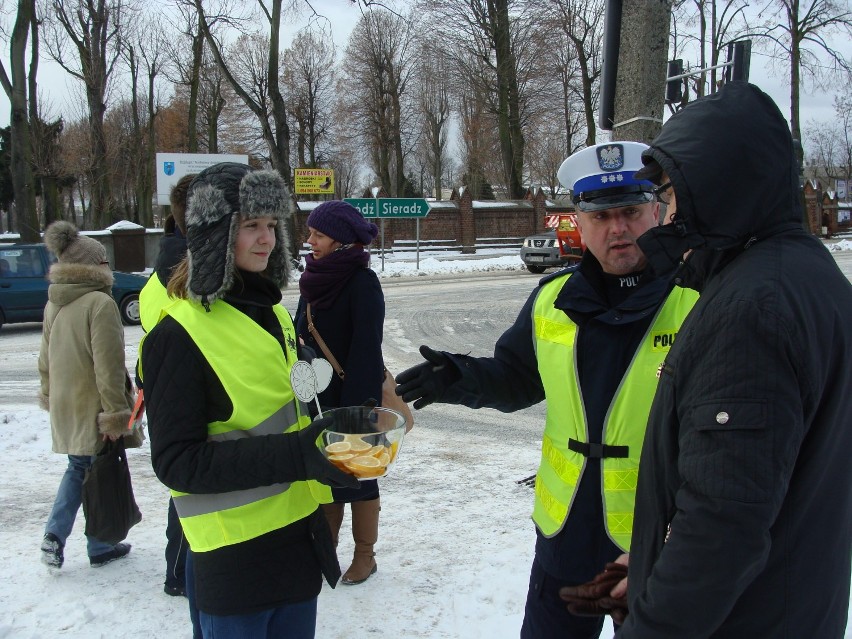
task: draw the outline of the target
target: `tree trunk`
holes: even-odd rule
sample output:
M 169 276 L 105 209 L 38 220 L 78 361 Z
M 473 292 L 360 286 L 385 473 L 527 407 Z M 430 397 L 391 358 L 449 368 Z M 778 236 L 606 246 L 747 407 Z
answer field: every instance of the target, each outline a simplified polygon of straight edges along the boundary
M 199 22 L 197 35 L 193 36 L 192 45 L 192 51 L 193 55 L 191 71 L 190 94 L 188 108 L 188 153 L 198 153 L 198 133 L 197 128 L 198 102 L 204 38 L 202 27 L 200 23 L 202 16 L 199 12 L 198 17 Z M 210 151 L 212 154 L 216 151 Z
M 519 90 L 517 80 L 517 71 L 512 48 L 508 6 L 508 0 L 488 0 L 489 17 L 491 22 L 495 49 L 498 105 L 498 129 L 505 184 L 510 198 L 522 198 L 524 194 L 522 183 L 524 140 L 520 124 Z
M 638 141 L 648 143 L 658 135 L 662 126 L 669 31 L 671 18 L 671 6 L 667 0 L 643 0 L 639 2 L 624 2 L 614 109 L 615 113 L 612 139 Z
M 15 200 L 15 211 L 16 225 L 22 241 L 37 242 L 41 238 L 35 200 L 35 184 L 32 167 L 32 142 L 27 97 L 28 84 L 25 69 L 26 50 L 29 32 L 35 11 L 34 0 L 21 0 L 18 5 L 18 10 L 10 41 L 10 55 L 11 83 L 7 80 L 2 83 L 11 103 L 11 138 L 10 169 Z

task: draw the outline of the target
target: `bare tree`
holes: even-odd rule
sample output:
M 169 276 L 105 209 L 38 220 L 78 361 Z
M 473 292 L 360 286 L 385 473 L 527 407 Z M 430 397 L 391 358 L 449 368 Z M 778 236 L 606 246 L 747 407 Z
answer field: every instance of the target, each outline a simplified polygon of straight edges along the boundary
M 311 31 L 302 31 L 295 37 L 291 46 L 283 55 L 283 78 L 288 106 L 296 125 L 296 150 L 299 167 L 318 167 L 327 161 L 327 153 L 321 146 L 328 131 L 330 114 L 333 104 L 335 80 L 335 51 L 328 37 L 323 34 L 318 35 Z
M 157 78 L 162 72 L 166 59 L 165 42 L 167 38 L 159 26 L 156 14 L 137 29 L 132 38 L 128 38 L 123 50 L 131 75 L 131 101 L 133 132 L 135 151 L 134 205 L 136 221 L 145 226 L 153 226 L 152 198 L 154 190 L 154 170 L 156 147 L 156 119 L 160 108 L 157 90 Z M 140 79 L 144 82 L 144 94 L 140 90 L 139 85 Z M 144 115 L 142 111 L 143 105 L 145 109 Z
M 424 122 L 422 144 L 424 151 L 425 164 L 429 168 L 432 185 L 437 201 L 442 199 L 442 179 L 447 158 L 448 128 L 451 114 L 449 77 L 450 71 L 447 60 L 435 43 L 427 42 L 421 49 L 418 66 L 419 105 Z
M 32 165 L 33 156 L 28 101 L 28 89 L 35 86 L 35 73 L 28 79 L 25 69 L 28 39 L 31 28 L 35 28 L 35 0 L 19 0 L 17 9 L 16 18 L 10 39 L 10 77 L 0 60 L 0 82 L 11 104 L 11 171 L 18 230 L 23 241 L 39 241 L 39 226 L 35 203 L 35 192 Z
M 122 30 L 130 8 L 126 0 L 51 0 L 52 16 L 45 41 L 50 55 L 63 69 L 84 84 L 89 119 L 90 137 L 88 181 L 91 197 L 91 224 L 100 229 L 112 223 L 114 206 L 109 179 L 108 152 L 104 126 L 108 89 L 121 49 Z M 74 56 L 68 53 L 69 46 L 73 48 Z
M 525 140 L 523 128 L 522 99 L 519 77 L 518 43 L 512 39 L 519 32 L 512 25 L 521 18 L 513 16 L 510 0 L 430 0 L 419 5 L 430 18 L 441 40 L 447 44 L 447 50 L 459 72 L 470 85 L 473 93 L 493 101 L 490 107 L 494 112 L 500 146 L 499 153 L 503 170 L 503 178 L 509 197 L 524 197 L 523 178 Z
M 852 180 L 852 87 L 847 83 L 844 88 L 843 92 L 834 96 L 835 119 L 825 122 L 811 122 L 806 130 L 810 148 L 809 163 L 824 171 L 826 176 L 833 180 Z
M 413 70 L 413 43 L 410 20 L 389 12 L 375 10 L 363 15 L 350 36 L 342 71 L 342 93 L 345 103 L 344 111 L 353 125 L 360 123 L 358 133 L 369 150 L 373 167 L 380 183 L 394 196 L 403 194 L 405 179 L 405 157 L 416 141 L 415 128 L 406 122 L 412 115 L 408 83 Z
M 177 26 L 179 33 L 183 37 L 166 43 L 169 58 L 175 73 L 170 79 L 176 84 L 181 85 L 187 89 L 188 97 L 187 123 L 188 131 L 188 145 L 187 152 L 192 153 L 198 152 L 199 144 L 198 128 L 199 116 L 199 93 L 202 82 L 201 75 L 204 47 L 204 36 L 199 15 L 192 0 L 174 0 L 179 16 Z
M 585 121 L 585 145 L 590 146 L 596 143 L 596 127 L 595 120 L 597 111 L 602 58 L 603 19 L 605 12 L 605 0 L 547 0 L 538 6 L 547 15 L 553 16 L 547 22 L 547 26 L 554 25 L 573 55 L 568 55 L 558 45 L 550 52 L 550 57 L 555 57 L 559 64 L 566 111 L 563 115 L 566 123 L 566 133 L 572 128 L 571 117 L 567 112 L 569 93 L 576 92 L 582 105 Z M 573 74 L 568 71 L 572 66 L 577 70 Z
M 846 59 L 838 48 L 831 44 L 832 38 L 836 36 L 847 42 L 852 35 L 852 10 L 847 0 L 774 0 L 758 16 L 759 23 L 752 28 L 751 34 L 768 42 L 774 54 L 788 63 L 787 69 L 790 83 L 790 120 L 793 139 L 801 140 L 800 117 L 800 93 L 802 77 L 808 77 L 818 84 L 831 70 L 848 72 L 852 71 L 852 61 Z M 823 57 L 828 59 L 833 68 L 827 70 L 821 61 Z M 799 159 L 802 160 L 803 150 L 799 147 Z
M 272 0 L 268 3 L 261 0 L 257 0 L 255 6 L 258 17 L 263 18 L 269 32 L 259 30 L 247 35 L 262 38 L 267 44 L 264 66 L 243 74 L 243 81 L 247 78 L 254 84 L 244 85 L 234 70 L 234 64 L 242 64 L 245 71 L 245 59 L 242 55 L 230 56 L 225 55 L 226 48 L 221 39 L 214 34 L 213 27 L 217 24 L 227 24 L 234 27 L 242 28 L 244 23 L 236 22 L 233 16 L 221 11 L 215 14 L 205 13 L 201 0 L 193 0 L 205 39 L 222 73 L 235 92 L 256 117 L 268 148 L 268 157 L 273 168 L 277 169 L 288 184 L 292 184 L 292 173 L 289 155 L 290 133 L 285 103 L 280 87 L 279 73 L 280 35 L 282 12 L 282 0 Z M 262 94 L 257 92 L 258 85 L 263 87 Z

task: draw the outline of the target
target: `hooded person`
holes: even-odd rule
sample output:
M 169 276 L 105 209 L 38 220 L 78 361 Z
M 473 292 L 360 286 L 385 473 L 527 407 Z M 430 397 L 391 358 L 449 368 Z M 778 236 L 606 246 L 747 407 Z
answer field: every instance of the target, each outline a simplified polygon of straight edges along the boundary
M 59 487 L 46 527 L 41 549 L 42 562 L 53 568 L 61 568 L 64 561 L 64 547 L 81 504 L 83 479 L 106 438 L 114 440 L 128 434 L 127 426 L 133 402 L 130 383 L 125 367 L 124 332 L 118 308 L 111 293 L 113 281 L 105 247 L 98 241 L 80 234 L 74 224 L 59 220 L 47 227 L 44 238 L 47 248 L 59 258 L 49 271 L 48 303 L 45 308 L 38 367 L 40 378 L 40 398 L 42 407 L 49 411 L 53 452 L 67 455 L 69 463 Z M 130 544 L 108 544 L 88 536 L 87 551 L 91 565 L 97 568 L 130 552 Z M 126 446 L 139 446 L 142 442 L 135 437 Z
M 793 143 L 786 121 L 772 100 L 754 85 L 732 81 L 715 94 L 694 101 L 670 118 L 643 156 L 646 166 L 637 176 L 654 179 L 669 209 L 670 223 L 648 230 L 638 241 L 652 267 L 663 270 L 679 264 L 675 280 L 702 293 L 663 364 L 641 458 L 629 567 L 629 612 L 618 638 L 843 637 L 847 621 L 852 557 L 852 495 L 848 457 L 852 442 L 852 334 L 846 328 L 852 313 L 852 287 L 822 243 L 802 228 L 801 196 Z
M 385 301 L 377 275 L 369 267 L 370 255 L 365 249 L 378 234 L 377 226 L 364 218 L 358 209 L 343 201 L 331 200 L 318 205 L 310 214 L 307 221 L 310 252 L 305 258 L 306 268 L 299 281 L 301 296 L 298 304 L 295 321 L 298 337 L 319 355 L 333 356 L 345 375 L 334 375 L 329 386 L 317 396 L 323 409 L 361 405 L 371 400 L 380 400 L 384 374 L 384 367 L 381 349 L 385 309 Z M 351 503 L 352 529 L 355 546 L 352 563 L 342 577 L 342 583 L 349 585 L 362 583 L 377 571 L 375 545 L 378 540 L 380 498 L 378 481 L 362 481 L 359 490 L 333 488 L 334 503 L 324 505 L 336 546 L 346 503 Z M 325 342 L 325 350 L 318 336 Z
M 170 488 L 189 548 L 186 577 L 187 594 L 204 636 L 312 637 L 316 619 L 316 602 L 323 574 L 333 587 L 341 574 L 320 503 L 331 501 L 328 484 L 357 486 L 357 480 L 327 461 L 315 443 L 322 430 L 333 425 L 333 416 L 311 422 L 306 408 L 296 397 L 289 378 L 298 358 L 298 346 L 291 318 L 279 302 L 289 274 L 284 223 L 290 204 L 289 193 L 279 173 L 234 163 L 221 163 L 201 171 L 190 186 L 187 211 L 187 257 L 174 272 L 167 289 L 174 301 L 164 308 L 164 316 L 142 341 L 140 361 L 145 387 L 153 469 L 160 480 Z

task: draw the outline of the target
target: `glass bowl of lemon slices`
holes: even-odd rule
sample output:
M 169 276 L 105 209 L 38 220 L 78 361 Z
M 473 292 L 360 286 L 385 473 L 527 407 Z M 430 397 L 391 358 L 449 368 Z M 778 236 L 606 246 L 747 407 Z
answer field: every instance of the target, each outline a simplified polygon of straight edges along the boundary
M 342 470 L 362 480 L 374 479 L 386 476 L 397 459 L 406 429 L 406 421 L 404 416 L 393 410 L 380 407 L 372 408 L 363 406 L 339 408 L 322 412 L 324 417 L 334 416 L 333 427 L 322 432 L 322 449 L 326 458 Z

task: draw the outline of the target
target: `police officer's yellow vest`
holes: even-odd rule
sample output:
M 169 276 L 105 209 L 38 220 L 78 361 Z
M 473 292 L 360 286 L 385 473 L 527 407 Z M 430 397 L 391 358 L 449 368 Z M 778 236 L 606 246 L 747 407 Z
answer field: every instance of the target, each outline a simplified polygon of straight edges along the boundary
M 289 382 L 291 369 L 297 357 L 295 329 L 288 313 L 278 305 L 273 307 L 283 329 L 287 351 L 287 360 L 277 339 L 240 311 L 221 300 L 211 303 L 209 313 L 199 304 L 179 299 L 164 310 L 185 328 L 216 374 L 233 404 L 233 412 L 227 421 L 208 423 L 209 441 L 221 441 L 301 430 L 310 423 L 308 411 L 295 397 Z M 193 552 L 204 552 L 252 539 L 297 521 L 311 514 L 320 504 L 332 501 L 329 487 L 314 481 L 300 481 L 216 494 L 190 494 L 172 491 L 175 505 L 186 537 Z
M 566 279 L 560 278 L 542 286 L 536 299 L 533 312 L 537 361 L 547 400 L 547 411 L 540 466 L 536 478 L 533 519 L 543 535 L 553 537 L 561 530 L 568 516 L 588 456 L 602 457 L 601 468 L 606 531 L 613 542 L 624 551 L 629 551 L 639 461 L 645 429 L 658 379 L 658 371 L 684 319 L 698 298 L 697 292 L 675 287 L 657 313 L 627 369 L 604 419 L 602 444 L 589 444 L 586 417 L 579 386 L 576 359 L 577 325 L 561 310 L 554 307 L 554 303 Z M 600 366 L 609 366 L 606 356 L 602 353 Z
M 162 309 L 174 302 L 175 300 L 169 297 L 166 288 L 160 280 L 155 271 L 149 278 L 139 295 L 141 325 L 146 333 L 151 331 L 159 320 Z

